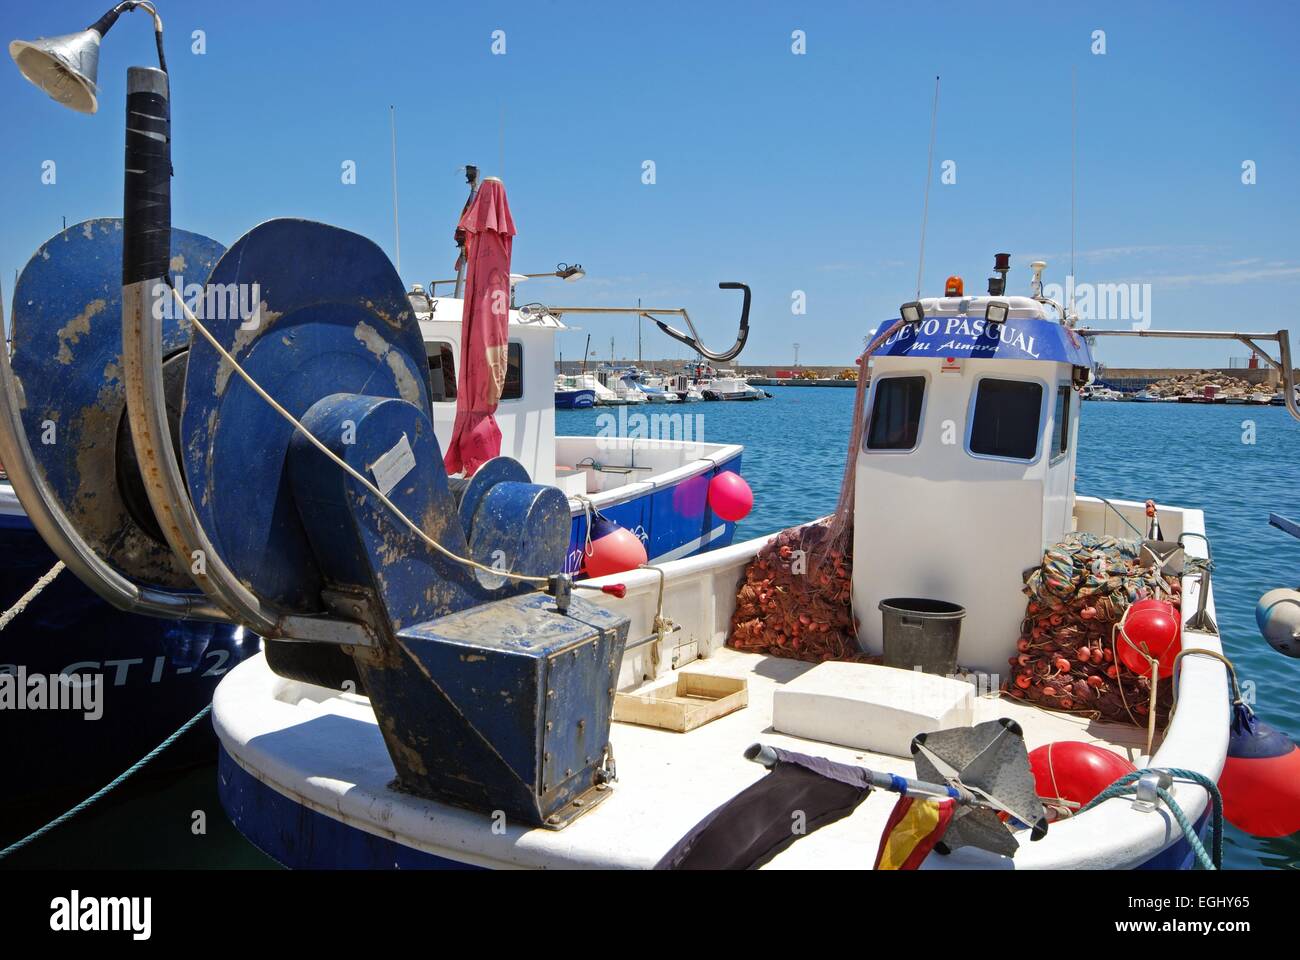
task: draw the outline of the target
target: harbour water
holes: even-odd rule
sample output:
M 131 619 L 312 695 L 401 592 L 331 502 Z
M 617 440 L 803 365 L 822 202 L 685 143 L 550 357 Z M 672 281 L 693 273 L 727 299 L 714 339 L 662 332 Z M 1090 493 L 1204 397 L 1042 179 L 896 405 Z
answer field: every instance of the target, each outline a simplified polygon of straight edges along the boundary
M 1300 583 L 1300 542 L 1267 525 L 1269 511 L 1300 516 L 1300 429 L 1282 408 L 1090 402 L 1082 407 L 1077 490 L 1084 494 L 1197 506 L 1205 510 L 1215 562 L 1215 596 L 1224 644 L 1260 717 L 1300 740 L 1300 662 L 1277 655 L 1258 635 L 1253 612 L 1258 597 L 1269 588 Z M 142 775 L 98 805 L 5 861 L 0 868 L 195 867 L 274 867 L 273 863 L 245 842 L 225 819 L 216 796 L 214 764 L 171 775 Z M 826 514 L 835 506 L 855 394 L 851 391 L 777 386 L 770 401 L 755 403 L 707 403 L 643 409 L 647 413 L 701 417 L 702 440 L 744 443 L 743 471 L 755 493 L 755 508 L 736 533 L 739 541 Z M 1277 840 L 1258 840 L 1229 827 L 1225 844 L 1225 867 L 1300 869 L 1300 834 Z M 556 411 L 558 434 L 596 434 L 607 409 Z M 0 845 L 16 838 L 10 824 L 0 824 Z M 943 504 L 912 504 L 907 509 L 943 509 Z M 906 545 L 881 545 L 881 549 L 906 549 Z M 195 830 L 201 812 L 204 830 Z

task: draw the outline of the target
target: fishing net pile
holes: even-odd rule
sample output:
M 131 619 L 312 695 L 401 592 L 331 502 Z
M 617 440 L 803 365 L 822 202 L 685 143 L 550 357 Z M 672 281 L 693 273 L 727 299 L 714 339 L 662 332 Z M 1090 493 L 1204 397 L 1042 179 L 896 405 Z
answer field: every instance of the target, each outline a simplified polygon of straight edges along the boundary
M 1043 562 L 1026 577 L 1024 591 L 1028 598 L 1017 655 L 1010 659 L 1011 677 L 1002 688 L 1007 695 L 1049 708 L 1084 714 L 1096 719 L 1146 725 L 1149 718 L 1150 678 L 1133 672 L 1117 659 L 1111 633 L 1129 606 L 1141 599 L 1158 596 L 1180 606 L 1180 579 L 1164 577 L 1152 567 L 1141 565 L 1138 542 L 1078 533 L 1045 552 Z M 1172 693 L 1171 678 L 1158 681 L 1157 723 L 1165 723 Z
M 859 650 L 851 604 L 852 553 L 829 542 L 833 531 L 828 519 L 804 527 L 784 530 L 763 547 L 748 566 L 738 593 L 727 644 L 734 649 L 814 662 L 829 660 L 868 661 L 872 659 Z

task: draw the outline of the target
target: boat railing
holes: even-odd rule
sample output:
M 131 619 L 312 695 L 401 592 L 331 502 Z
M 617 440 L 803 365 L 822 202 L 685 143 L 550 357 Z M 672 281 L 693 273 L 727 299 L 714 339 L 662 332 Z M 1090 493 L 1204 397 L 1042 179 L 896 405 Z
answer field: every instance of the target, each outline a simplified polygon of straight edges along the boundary
M 1110 330 L 1087 328 L 1079 328 L 1074 331 L 1081 336 L 1090 338 L 1098 336 L 1129 336 L 1174 339 L 1224 339 L 1237 341 L 1252 349 L 1273 368 L 1279 372 L 1282 382 L 1285 406 L 1293 418 L 1300 422 L 1300 404 L 1297 400 L 1295 370 L 1291 353 L 1288 330 L 1280 329 L 1275 333 L 1248 333 L 1221 331 L 1156 330 L 1146 329 Z M 1270 342 L 1278 343 L 1278 358 L 1274 359 L 1259 343 Z

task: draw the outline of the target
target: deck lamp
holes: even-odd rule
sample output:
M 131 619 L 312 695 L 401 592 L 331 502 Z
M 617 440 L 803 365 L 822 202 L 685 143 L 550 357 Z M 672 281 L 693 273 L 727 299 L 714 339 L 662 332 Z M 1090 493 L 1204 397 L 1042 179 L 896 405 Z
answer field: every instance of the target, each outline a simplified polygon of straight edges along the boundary
M 141 8 L 153 16 L 160 69 L 166 71 L 163 49 L 163 26 L 156 9 L 148 0 L 127 0 L 112 8 L 93 24 L 79 32 L 31 41 L 13 40 L 9 46 L 9 54 L 25 78 L 57 102 L 81 113 L 90 114 L 97 112 L 97 71 L 101 41 L 122 13 Z
M 550 272 L 530 274 L 525 274 L 522 276 L 529 279 L 542 278 L 556 278 L 571 282 L 579 280 L 585 277 L 585 271 L 580 264 L 568 264 L 561 262 L 554 271 Z
M 919 326 L 924 318 L 924 311 L 920 301 L 911 301 L 900 306 L 900 315 L 903 320 L 910 324 Z
M 1009 304 L 1005 301 L 994 300 L 989 302 L 986 307 L 985 314 L 986 324 L 1005 323 L 1009 315 Z

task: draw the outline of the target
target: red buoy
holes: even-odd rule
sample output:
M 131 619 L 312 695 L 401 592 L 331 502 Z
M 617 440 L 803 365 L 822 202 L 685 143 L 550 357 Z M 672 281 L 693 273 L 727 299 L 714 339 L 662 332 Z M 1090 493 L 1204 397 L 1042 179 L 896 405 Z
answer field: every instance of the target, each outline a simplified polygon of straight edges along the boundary
M 1218 784 L 1223 799 L 1225 819 L 1240 829 L 1257 837 L 1275 837 L 1288 836 L 1300 830 L 1300 749 L 1289 737 L 1256 718 L 1247 706 L 1238 703 L 1234 708 L 1227 757 Z
M 1136 770 L 1132 763 L 1111 751 L 1088 743 L 1077 741 L 1063 741 L 1048 744 L 1037 748 L 1029 753 L 1030 767 L 1035 779 L 1037 793 L 1050 808 L 1054 801 L 1059 808 L 1061 799 L 1080 806 L 1085 805 L 1121 777 Z
M 589 577 L 599 577 L 634 569 L 647 562 L 648 557 L 645 545 L 635 534 L 617 523 L 597 514 L 592 518 L 590 535 L 591 539 L 589 553 L 584 549 L 583 573 Z
M 1139 675 L 1150 676 L 1149 656 L 1158 660 L 1158 674 L 1162 679 L 1171 676 L 1174 660 L 1181 648 L 1181 624 L 1178 612 L 1169 602 L 1150 598 L 1135 602 L 1126 612 L 1117 630 L 1116 643 L 1120 660 L 1131 670 Z
M 745 517 L 753 507 L 753 496 L 751 488 L 741 476 L 733 471 L 722 471 L 710 481 L 708 495 L 709 506 L 718 517 L 729 522 L 737 522 Z

